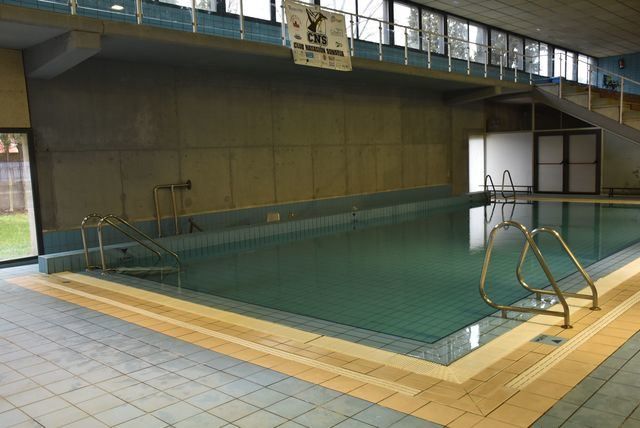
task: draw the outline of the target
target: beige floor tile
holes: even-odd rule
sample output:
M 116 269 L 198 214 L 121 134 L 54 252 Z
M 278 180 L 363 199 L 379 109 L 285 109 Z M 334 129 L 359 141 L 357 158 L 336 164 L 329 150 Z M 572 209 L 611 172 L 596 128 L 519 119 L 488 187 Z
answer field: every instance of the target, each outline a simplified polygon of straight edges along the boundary
M 374 385 L 366 384 L 349 392 L 349 396 L 350 395 L 375 403 L 377 403 L 394 394 L 394 391 Z
M 409 414 L 428 404 L 428 401 L 417 397 L 409 396 L 401 393 L 397 393 L 377 403 L 383 406 L 390 408 L 394 410 Z
M 521 427 L 528 427 L 542 415 L 542 412 L 534 411 L 515 406 L 508 404 L 503 404 L 495 410 L 489 415 L 490 418 L 495 419 Z
M 456 419 L 464 414 L 465 412 L 451 407 L 436 403 L 429 403 L 411 414 L 413 415 L 439 424 L 446 425 L 452 422 Z
M 562 398 L 571 388 L 570 386 L 563 385 L 538 379 L 534 381 L 525 387 L 523 391 L 548 397 L 556 399 Z
M 553 398 L 546 397 L 541 395 L 523 391 L 519 391 L 506 402 L 511 405 L 516 406 L 535 411 L 545 412 L 555 404 L 557 400 Z
M 465 413 L 453 421 L 449 423 L 448 427 L 453 428 L 469 428 L 474 426 L 484 419 L 484 417 L 471 413 Z
M 343 376 L 337 376 L 337 377 L 322 383 L 322 385 L 328 388 L 341 392 L 345 393 L 349 393 L 359 387 L 366 385 L 362 382 L 358 381 L 354 379 Z
M 334 378 L 338 376 L 337 374 L 321 369 L 317 368 L 312 368 L 312 369 L 296 374 L 297 378 L 310 382 L 320 384 Z

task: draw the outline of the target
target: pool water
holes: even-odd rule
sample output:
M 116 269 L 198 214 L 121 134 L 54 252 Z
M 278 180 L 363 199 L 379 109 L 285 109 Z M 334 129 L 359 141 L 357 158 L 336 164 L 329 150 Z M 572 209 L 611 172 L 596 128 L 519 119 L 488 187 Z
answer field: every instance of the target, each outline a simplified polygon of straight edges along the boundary
M 528 227 L 549 226 L 559 231 L 585 267 L 640 240 L 640 209 L 630 206 L 538 202 L 529 204 L 459 207 L 427 215 L 421 214 L 390 224 L 359 224 L 350 230 L 304 240 L 282 241 L 258 249 L 204 257 L 181 255 L 184 271 L 181 277 L 182 287 L 235 300 L 422 342 L 433 343 L 495 312 L 480 297 L 478 287 L 487 239 L 492 226 L 504 219 L 514 219 Z M 498 235 L 489 271 L 486 290 L 494 302 L 510 305 L 530 295 L 516 282 L 515 271 L 524 239 L 514 227 Z M 551 237 L 538 236 L 539 245 L 555 277 L 559 279 L 575 272 L 575 268 Z M 541 287 L 549 284 L 530 251 L 524 270 L 529 285 Z M 177 283 L 177 277 L 164 277 L 162 282 Z

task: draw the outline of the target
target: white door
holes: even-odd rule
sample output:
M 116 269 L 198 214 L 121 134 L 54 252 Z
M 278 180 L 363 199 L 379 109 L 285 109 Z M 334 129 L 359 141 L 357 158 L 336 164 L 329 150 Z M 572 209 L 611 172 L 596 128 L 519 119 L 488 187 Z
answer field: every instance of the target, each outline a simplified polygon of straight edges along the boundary
M 564 186 L 564 135 L 551 135 L 549 136 L 539 136 L 537 147 L 537 191 L 544 192 L 555 192 L 562 193 Z
M 597 189 L 598 151 L 597 134 L 579 134 L 577 135 L 569 135 L 569 149 L 568 160 L 569 176 L 568 191 L 572 193 L 595 193 Z

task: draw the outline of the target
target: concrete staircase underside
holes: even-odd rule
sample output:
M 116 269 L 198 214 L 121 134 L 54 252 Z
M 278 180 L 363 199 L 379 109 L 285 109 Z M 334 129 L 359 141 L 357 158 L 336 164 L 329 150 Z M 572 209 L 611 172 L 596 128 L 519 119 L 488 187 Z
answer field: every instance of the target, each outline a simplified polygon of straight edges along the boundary
M 583 121 L 604 129 L 612 133 L 636 143 L 640 145 L 640 110 L 634 110 L 635 105 L 627 104 L 623 106 L 623 124 L 619 123 L 619 117 L 620 107 L 618 101 L 612 98 L 602 97 L 597 94 L 592 94 L 592 110 L 588 110 L 588 93 L 573 90 L 569 86 L 567 93 L 563 93 L 563 98 L 557 97 L 557 85 L 536 86 L 532 92 L 535 101 L 543 103 Z

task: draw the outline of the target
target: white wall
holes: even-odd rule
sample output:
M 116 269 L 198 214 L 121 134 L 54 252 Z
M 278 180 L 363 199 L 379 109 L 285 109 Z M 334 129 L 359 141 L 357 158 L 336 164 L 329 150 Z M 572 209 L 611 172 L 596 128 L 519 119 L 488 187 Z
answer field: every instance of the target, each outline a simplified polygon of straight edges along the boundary
M 491 133 L 486 135 L 486 173 L 491 175 L 496 185 L 501 185 L 503 171 L 506 169 L 510 170 L 515 185 L 533 185 L 533 132 L 515 132 L 513 133 Z
M 627 140 L 605 131 L 603 135 L 602 181 L 602 187 L 640 187 L 640 145 Z
M 484 142 L 484 138 L 483 134 L 478 136 L 469 136 L 469 192 L 475 192 L 482 191 L 483 189 L 485 173 Z

